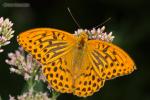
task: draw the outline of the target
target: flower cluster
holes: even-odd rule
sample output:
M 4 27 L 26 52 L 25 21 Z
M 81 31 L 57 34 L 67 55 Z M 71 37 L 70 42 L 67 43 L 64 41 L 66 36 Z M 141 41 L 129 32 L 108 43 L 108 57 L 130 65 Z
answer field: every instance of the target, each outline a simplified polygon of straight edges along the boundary
M 11 21 L 10 22 L 8 18 L 4 19 L 2 16 L 0 19 L 0 52 L 3 52 L 3 48 L 2 50 L 1 47 L 9 44 L 11 42 L 9 41 L 13 36 L 14 30 L 12 29 L 13 23 Z
M 78 29 L 77 32 L 76 30 L 74 35 L 78 36 L 83 32 L 87 33 L 89 39 L 97 40 L 101 40 L 109 42 L 112 42 L 115 37 L 113 35 L 112 37 L 112 32 L 108 33 L 104 32 L 105 28 L 105 26 L 104 26 L 101 28 L 96 29 L 94 28 L 91 30 L 83 29 L 85 30 L 81 29 Z
M 40 70 L 39 72 L 41 64 L 35 60 L 34 60 L 32 56 L 28 54 L 28 55 L 25 56 L 24 50 L 21 48 L 20 47 L 18 51 L 17 49 L 15 53 L 9 53 L 8 56 L 10 59 L 11 60 L 6 59 L 6 63 L 10 65 L 12 65 L 10 69 L 10 72 L 13 72 L 21 75 L 24 76 L 24 79 L 27 80 L 34 76 L 35 80 L 36 80 L 40 79 L 41 75 L 40 73 L 40 77 L 38 73 L 40 72 Z
M 27 91 L 26 91 L 21 95 L 16 97 L 18 98 L 14 99 L 16 98 L 12 96 L 10 96 L 10 100 L 57 100 L 55 99 L 57 98 L 59 94 L 58 94 L 54 91 L 52 89 L 49 85 L 48 87 L 49 89 L 52 94 L 52 96 L 50 99 L 47 94 L 39 91 L 40 90 L 36 90 L 37 88 L 40 89 L 40 84 L 43 84 L 46 80 L 42 73 L 41 68 L 42 65 L 37 61 L 29 54 L 25 55 L 25 53 L 23 49 L 24 48 L 19 48 L 19 50 L 16 50 L 15 53 L 9 53 L 8 56 L 10 59 L 6 59 L 6 63 L 12 66 L 10 68 L 10 72 L 11 72 L 24 76 L 25 81 L 26 79 L 27 85 Z M 39 84 L 40 80 L 42 80 L 41 83 Z
M 14 98 L 16 97 L 10 96 L 9 100 L 52 100 L 49 98 L 48 97 L 47 93 L 38 92 L 34 93 L 31 91 L 25 93 L 24 94 L 17 97 L 17 99 Z

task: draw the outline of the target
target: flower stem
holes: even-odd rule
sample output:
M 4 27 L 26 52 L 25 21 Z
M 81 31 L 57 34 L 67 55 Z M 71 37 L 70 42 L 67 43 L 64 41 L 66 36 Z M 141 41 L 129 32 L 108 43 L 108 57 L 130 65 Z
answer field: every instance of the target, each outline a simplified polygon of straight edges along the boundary
M 60 93 L 58 93 L 54 91 L 52 91 L 52 96 L 51 100 L 57 100 L 57 97 L 59 97 Z

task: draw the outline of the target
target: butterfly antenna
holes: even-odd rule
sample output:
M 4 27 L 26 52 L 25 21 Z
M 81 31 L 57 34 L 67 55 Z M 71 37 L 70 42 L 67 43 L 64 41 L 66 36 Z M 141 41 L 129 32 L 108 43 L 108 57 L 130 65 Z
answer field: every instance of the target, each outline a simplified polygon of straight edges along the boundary
M 78 27 L 81 28 L 81 27 L 71 12 L 70 8 L 68 6 L 67 9 L 72 18 Z
M 100 24 L 93 28 L 97 28 L 103 25 L 112 19 L 111 18 L 110 16 L 109 18 L 104 21 L 104 22 Z

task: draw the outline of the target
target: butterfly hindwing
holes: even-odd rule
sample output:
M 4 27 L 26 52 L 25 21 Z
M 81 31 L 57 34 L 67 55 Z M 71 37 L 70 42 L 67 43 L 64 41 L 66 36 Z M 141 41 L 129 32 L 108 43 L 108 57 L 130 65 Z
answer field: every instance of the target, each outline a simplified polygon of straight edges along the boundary
M 107 80 L 112 79 L 116 77 L 126 75 L 132 72 L 136 69 L 135 65 L 133 61 L 126 52 L 121 49 L 118 47 L 110 43 L 98 40 L 92 40 L 88 41 L 89 50 L 89 54 L 91 59 L 91 61 L 95 67 L 96 72 L 101 73 L 102 78 L 107 79 Z
M 72 83 L 72 79 L 71 75 L 72 76 L 70 72 L 67 68 L 67 65 L 64 58 L 60 58 L 58 59 L 54 61 L 53 61 L 47 65 L 45 65 L 42 67 L 44 76 L 45 76 L 48 82 L 50 87 L 52 87 L 55 91 L 63 93 L 72 93 L 73 90 L 72 89 L 73 81 Z
M 80 76 L 76 79 L 75 84 L 75 91 L 72 93 L 74 94 L 81 97 L 85 97 L 90 96 L 96 92 L 100 90 L 100 87 L 101 89 L 104 85 L 105 80 L 104 80 L 100 77 L 99 76 L 95 71 L 93 67 L 94 66 L 89 66 L 91 67 L 87 67 L 87 69 L 82 72 Z
M 74 89 L 73 94 L 74 94 L 81 97 L 86 97 L 91 95 L 96 92 L 100 90 L 101 87 L 103 87 L 105 80 L 104 80 L 96 73 L 92 64 L 91 63 L 87 54 L 88 52 L 86 49 L 84 52 L 85 54 L 83 59 L 82 62 L 82 67 L 81 65 L 79 72 L 78 70 L 79 76 L 73 81 L 75 81 L 74 84 Z M 85 53 L 86 51 L 87 53 Z
M 17 40 L 18 42 L 26 51 L 31 53 L 34 58 L 43 64 L 47 64 L 55 60 L 63 55 L 65 55 L 71 48 L 74 43 L 75 39 L 76 38 L 72 35 L 66 32 L 60 30 L 48 28 L 35 28 L 37 29 L 32 29 L 21 33 L 18 37 Z

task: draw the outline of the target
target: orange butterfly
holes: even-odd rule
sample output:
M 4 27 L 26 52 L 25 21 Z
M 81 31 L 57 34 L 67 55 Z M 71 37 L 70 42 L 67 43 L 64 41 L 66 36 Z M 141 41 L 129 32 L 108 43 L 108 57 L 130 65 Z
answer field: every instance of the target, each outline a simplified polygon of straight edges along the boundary
M 48 28 L 35 28 L 37 29 L 32 29 L 21 33 L 17 38 L 18 42 L 27 52 L 31 53 L 33 57 L 37 60 L 42 63 L 42 67 L 43 73 L 48 81 L 52 88 L 58 92 L 65 93 L 72 93 L 75 95 L 83 97 L 89 96 L 98 91 L 104 84 L 106 80 L 109 80 L 114 78 L 117 77 L 129 74 L 134 71 L 136 67 L 133 61 L 129 56 L 127 53 L 117 46 L 109 42 L 104 41 L 100 40 L 95 40 L 89 39 L 89 34 L 88 36 L 89 31 L 84 31 L 80 32 L 80 34 L 76 36 L 71 34 L 67 32 L 56 29 Z

